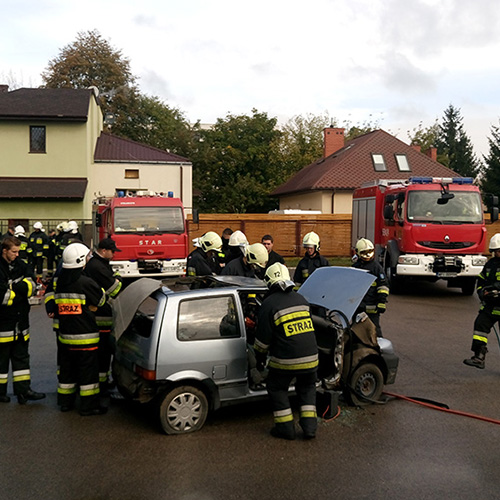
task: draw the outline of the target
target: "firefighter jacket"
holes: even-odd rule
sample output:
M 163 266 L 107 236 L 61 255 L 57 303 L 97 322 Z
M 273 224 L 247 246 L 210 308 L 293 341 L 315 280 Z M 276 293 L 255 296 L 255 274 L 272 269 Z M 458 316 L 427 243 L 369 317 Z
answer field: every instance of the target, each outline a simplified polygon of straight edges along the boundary
M 96 252 L 88 262 L 85 267 L 83 274 L 93 279 L 104 291 L 107 299 L 112 299 L 116 298 L 122 288 L 122 282 L 120 277 L 113 270 L 108 260 L 103 258 Z M 96 311 L 95 315 L 97 324 L 101 330 L 105 329 L 110 331 L 113 325 L 113 313 L 111 304 L 106 299 L 106 303 Z
M 245 263 L 243 255 L 242 254 L 239 258 L 231 260 L 222 270 L 221 275 L 234 276 L 240 276 L 253 278 L 257 277 L 251 265 Z
M 285 262 L 283 257 L 279 254 L 273 250 L 269 251 L 268 260 L 266 267 L 266 269 L 275 263 L 279 262 L 280 263 L 284 265 L 285 265 Z
M 30 305 L 28 299 L 36 292 L 36 286 L 33 278 L 29 273 L 27 265 L 17 257 L 11 265 L 0 255 L 0 343 L 13 342 L 18 336 L 22 335 L 26 341 L 29 339 L 29 317 Z
M 295 283 L 302 284 L 317 268 L 329 266 L 329 261 L 318 252 L 316 252 L 311 258 L 308 253 L 300 260 L 296 268 L 293 279 Z
M 269 368 L 289 371 L 313 371 L 317 369 L 318 363 L 318 352 L 313 324 L 310 313 L 310 305 L 304 297 L 290 288 L 285 292 L 275 286 L 265 298 L 259 312 L 254 347 L 258 361 L 262 365 L 265 361 L 268 351 L 270 355 Z
M 19 258 L 25 262 L 26 263 L 28 262 L 28 258 L 29 254 L 28 251 L 29 245 L 29 241 L 27 237 L 22 235 L 20 235 L 17 237 L 21 242 L 19 253 Z
M 187 276 L 205 276 L 214 274 L 214 271 L 211 266 L 211 263 L 207 254 L 200 248 L 196 248 L 187 258 Z
M 67 232 L 64 232 L 63 235 L 60 240 L 59 245 L 59 251 L 61 256 L 65 248 L 69 245 L 70 241 L 75 240 L 79 240 L 77 241 L 83 242 L 83 238 L 80 232 L 78 230 L 74 233 L 71 231 Z
M 484 310 L 494 315 L 500 315 L 500 258 L 493 257 L 486 263 L 478 277 L 477 286 L 477 292 L 481 302 L 480 310 Z
M 358 269 L 366 270 L 375 277 L 375 279 L 370 288 L 364 297 L 359 307 L 369 314 L 383 313 L 386 309 L 386 305 L 389 293 L 388 282 L 384 271 L 381 265 L 376 260 L 366 261 L 360 258 L 351 266 Z
M 47 235 L 43 231 L 39 230 L 34 230 L 29 237 L 29 243 L 28 252 L 32 258 L 37 258 L 42 257 L 48 253 L 49 245 L 49 239 Z
M 57 279 L 57 284 L 54 296 L 59 322 L 59 328 L 58 341 L 72 349 L 96 349 L 99 341 L 99 332 L 94 313 L 97 308 L 104 305 L 106 298 L 104 292 L 94 280 L 82 274 L 82 269 L 63 269 Z

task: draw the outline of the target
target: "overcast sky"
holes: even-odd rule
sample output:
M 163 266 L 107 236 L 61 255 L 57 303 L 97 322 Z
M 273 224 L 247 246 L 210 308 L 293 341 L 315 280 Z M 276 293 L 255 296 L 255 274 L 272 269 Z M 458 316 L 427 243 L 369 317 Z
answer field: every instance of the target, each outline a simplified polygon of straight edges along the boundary
M 171 106 L 179 108 L 191 122 L 212 123 L 228 114 L 250 114 L 253 107 L 284 123 L 295 115 L 328 113 L 331 117 L 356 124 L 366 120 L 379 123 L 380 127 L 408 143 L 408 131 L 422 123 L 425 128 L 441 117 L 450 102 L 461 110 L 466 130 L 474 145 L 476 154 L 487 154 L 491 125 L 498 125 L 500 114 L 500 4 L 494 0 L 393 0 L 255 0 L 248 3 L 232 0 L 87 0 L 80 2 L 68 0 L 0 0 L 3 23 L 0 32 L 0 79 L 7 80 L 13 75 L 18 84 L 27 87 L 41 85 L 41 73 L 62 48 L 75 40 L 78 32 L 95 29 L 128 59 L 142 93 L 158 96 Z

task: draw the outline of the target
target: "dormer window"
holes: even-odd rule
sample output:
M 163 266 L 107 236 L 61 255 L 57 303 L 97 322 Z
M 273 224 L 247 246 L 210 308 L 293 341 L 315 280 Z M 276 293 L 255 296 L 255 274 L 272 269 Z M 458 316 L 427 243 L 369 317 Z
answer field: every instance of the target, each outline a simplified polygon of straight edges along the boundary
M 387 171 L 387 169 L 384 158 L 382 154 L 373 154 L 372 152 L 372 159 L 375 171 Z
M 395 154 L 396 161 L 399 171 L 411 171 L 406 154 Z
M 46 153 L 46 126 L 30 126 L 30 153 Z

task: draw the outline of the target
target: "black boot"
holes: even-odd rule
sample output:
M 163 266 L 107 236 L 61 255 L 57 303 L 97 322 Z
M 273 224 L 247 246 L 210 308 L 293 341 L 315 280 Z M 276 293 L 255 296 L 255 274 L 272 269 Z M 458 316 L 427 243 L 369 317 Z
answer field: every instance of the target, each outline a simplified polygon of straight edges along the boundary
M 466 359 L 463 361 L 466 365 L 475 367 L 480 369 L 484 369 L 485 367 L 485 356 L 487 352 L 487 347 L 485 346 L 481 346 L 480 348 L 476 349 L 475 354 L 470 358 Z
M 26 404 L 28 400 L 40 400 L 45 398 L 46 397 L 45 393 L 40 393 L 36 392 L 31 389 L 29 389 L 26 393 L 20 394 L 17 395 L 18 403 L 22 405 Z

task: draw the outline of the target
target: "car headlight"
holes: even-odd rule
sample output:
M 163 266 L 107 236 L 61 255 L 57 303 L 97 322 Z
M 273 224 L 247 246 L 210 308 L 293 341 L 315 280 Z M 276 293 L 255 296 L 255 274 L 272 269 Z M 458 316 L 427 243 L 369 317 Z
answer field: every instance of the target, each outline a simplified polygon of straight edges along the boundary
M 411 265 L 418 265 L 419 261 L 418 257 L 414 256 L 407 255 L 403 255 L 398 258 L 398 264 Z
M 484 256 L 477 256 L 472 258 L 472 265 L 475 266 L 483 266 L 486 264 L 487 260 L 488 259 Z

